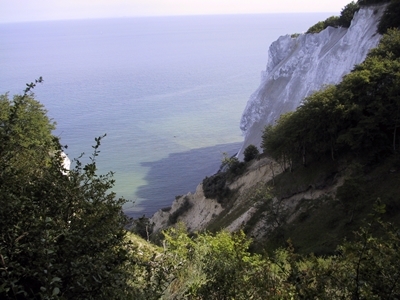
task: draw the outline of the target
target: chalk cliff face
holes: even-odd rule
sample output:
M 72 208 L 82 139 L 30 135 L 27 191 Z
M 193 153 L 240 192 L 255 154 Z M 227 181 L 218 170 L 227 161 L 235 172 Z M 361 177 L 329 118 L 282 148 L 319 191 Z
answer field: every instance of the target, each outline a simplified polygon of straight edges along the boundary
M 250 97 L 241 119 L 240 127 L 244 134 L 244 143 L 239 153 L 239 158 L 247 146 L 251 144 L 260 147 L 262 131 L 266 125 L 274 123 L 282 113 L 295 110 L 300 104 L 302 100 L 313 92 L 321 89 L 324 85 L 335 84 L 339 83 L 344 75 L 348 74 L 355 65 L 362 62 L 370 49 L 376 47 L 381 37 L 377 32 L 377 25 L 385 7 L 383 6 L 361 8 L 355 15 L 349 28 L 335 28 L 329 27 L 317 34 L 302 34 L 296 37 L 288 35 L 281 37 L 270 46 L 267 67 L 265 72 L 263 72 L 260 86 Z

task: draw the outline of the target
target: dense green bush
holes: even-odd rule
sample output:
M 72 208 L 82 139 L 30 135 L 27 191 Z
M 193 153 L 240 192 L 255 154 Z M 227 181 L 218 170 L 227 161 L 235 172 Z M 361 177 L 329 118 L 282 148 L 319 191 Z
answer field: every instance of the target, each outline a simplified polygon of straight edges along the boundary
M 318 33 L 325 29 L 326 27 L 324 21 L 320 21 L 318 22 L 309 28 L 306 32 L 306 34 L 314 33 Z
M 258 157 L 259 153 L 259 152 L 258 148 L 254 145 L 253 146 L 252 144 L 247 147 L 246 148 L 243 153 L 244 155 L 244 161 L 247 162 L 248 162 Z
M 205 177 L 202 182 L 203 186 L 203 191 L 206 198 L 215 199 L 219 201 L 223 201 L 223 199 L 229 195 L 230 191 L 230 190 L 226 185 L 226 173 L 222 172 L 220 172 L 210 177 Z
M 238 158 L 234 157 L 236 158 L 232 158 L 227 171 L 226 170 L 228 180 L 232 180 L 236 177 L 243 174 L 246 168 L 246 167 L 245 163 L 238 160 Z
M 50 131 L 55 127 L 46 116 L 46 111 L 40 103 L 35 100 L 33 94 L 28 95 L 29 87 L 36 85 L 31 83 L 23 95 L 17 95 L 11 101 L 6 94 L 0 97 L 0 208 L 0 299 L 115 299 L 126 296 L 130 293 L 129 280 L 126 265 L 128 261 L 128 244 L 123 227 L 127 220 L 121 209 L 126 200 L 116 198 L 114 193 L 108 191 L 113 185 L 112 173 L 104 175 L 96 175 L 96 159 L 101 138 L 97 138 L 94 152 L 87 165 L 75 160 L 76 167 L 70 171 L 63 168 L 62 148 Z
M 337 16 L 332 16 L 328 18 L 324 21 L 321 21 L 312 26 L 308 29 L 306 33 L 318 33 L 328 27 L 344 27 L 348 28 L 350 25 L 355 13 L 359 10 L 359 5 L 353 1 L 352 2 L 348 4 L 343 8 L 339 17 Z
M 355 13 L 359 10 L 359 5 L 353 1 L 352 2 L 348 4 L 342 9 L 341 14 L 338 21 L 338 26 L 340 26 L 348 28 L 350 25 Z
M 382 17 L 378 26 L 378 32 L 382 34 L 386 33 L 388 29 L 395 28 L 400 28 L 400 0 L 392 0 L 385 11 Z
M 205 177 L 202 182 L 203 184 L 203 191 L 206 198 L 217 199 L 217 201 L 223 205 L 225 205 L 228 199 L 231 194 L 231 191 L 228 185 L 231 182 L 237 177 L 241 175 L 245 172 L 246 168 L 246 163 L 241 161 L 235 156 L 229 157 L 227 153 L 223 153 L 223 157 L 220 169 L 217 173 L 209 177 Z

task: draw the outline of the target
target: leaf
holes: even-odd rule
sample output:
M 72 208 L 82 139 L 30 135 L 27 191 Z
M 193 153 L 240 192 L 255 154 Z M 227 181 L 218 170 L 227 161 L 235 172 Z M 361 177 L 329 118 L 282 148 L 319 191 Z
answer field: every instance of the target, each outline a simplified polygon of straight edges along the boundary
M 54 277 L 51 282 L 51 284 L 55 283 L 56 282 L 61 282 L 61 278 L 57 277 Z
M 60 293 L 60 289 L 57 287 L 55 287 L 52 292 L 52 295 L 55 296 L 59 294 Z

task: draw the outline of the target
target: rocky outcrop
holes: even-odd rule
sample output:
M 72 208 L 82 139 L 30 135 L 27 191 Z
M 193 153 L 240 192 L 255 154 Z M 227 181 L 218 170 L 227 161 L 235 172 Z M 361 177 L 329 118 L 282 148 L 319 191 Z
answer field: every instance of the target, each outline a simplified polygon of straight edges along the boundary
M 155 213 L 150 220 L 150 223 L 154 224 L 153 231 L 158 231 L 166 228 L 171 224 L 170 220 L 174 217 L 174 222 L 183 222 L 190 231 L 196 231 L 205 229 L 209 224 L 220 216 L 224 209 L 218 201 L 214 199 L 209 199 L 204 196 L 202 184 L 199 184 L 194 194 L 189 193 L 179 197 L 173 201 L 172 207 L 168 210 L 160 210 Z M 272 174 L 276 175 L 280 172 L 277 164 L 266 158 L 260 160 L 254 161 L 245 174 L 239 177 L 229 185 L 229 188 L 236 191 L 236 199 L 230 207 L 229 211 L 234 211 L 241 206 L 248 200 L 247 196 L 247 191 L 260 182 L 266 182 L 272 179 Z M 236 221 L 229 229 L 234 230 L 238 227 L 235 224 L 241 221 Z M 272 164 L 276 170 L 272 173 Z M 179 216 L 175 215 L 179 212 Z M 181 208 L 186 207 L 185 210 Z M 226 214 L 230 213 L 225 211 Z
M 194 194 L 190 193 L 176 198 L 173 202 L 171 208 L 167 209 L 162 209 L 156 212 L 150 219 L 150 224 L 153 224 L 153 231 L 156 232 L 166 228 L 176 222 L 179 221 L 185 224 L 189 231 L 203 230 L 209 223 L 212 219 L 219 215 L 222 210 L 221 206 L 215 199 L 207 199 L 204 195 L 201 183 L 197 188 Z
M 207 228 L 214 223 L 214 229 L 225 229 L 231 231 L 236 231 L 242 228 L 259 212 L 258 220 L 252 220 L 253 224 L 253 228 L 250 232 L 252 236 L 257 238 L 265 236 L 268 232 L 268 228 L 273 228 L 273 224 L 269 224 L 269 219 L 266 215 L 279 208 L 280 212 L 285 211 L 287 222 L 294 218 L 299 212 L 297 205 L 302 199 L 312 200 L 335 195 L 337 187 L 342 184 L 341 177 L 336 178 L 332 184 L 327 185 L 323 184 L 319 186 L 307 186 L 303 189 L 300 188 L 289 196 L 278 199 L 274 197 L 268 207 L 263 206 L 265 203 L 265 199 L 257 196 L 263 188 L 265 188 L 267 182 L 273 183 L 274 178 L 284 171 L 279 164 L 266 157 L 253 161 L 249 164 L 245 173 L 234 180 L 228 187 L 235 193 L 226 206 L 222 207 L 215 199 L 207 199 L 203 192 L 201 183 L 194 194 L 189 194 L 178 197 L 174 200 L 171 208 L 160 210 L 154 214 L 150 221 L 153 226 L 153 231 L 156 232 L 166 228 L 180 221 L 185 224 L 189 232 L 201 231 Z M 214 222 L 218 223 L 217 227 Z

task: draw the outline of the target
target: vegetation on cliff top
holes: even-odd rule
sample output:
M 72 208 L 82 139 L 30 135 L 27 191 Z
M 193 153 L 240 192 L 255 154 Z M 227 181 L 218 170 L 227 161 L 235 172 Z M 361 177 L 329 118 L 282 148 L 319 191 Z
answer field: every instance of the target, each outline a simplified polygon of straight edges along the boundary
M 345 6 L 342 10 L 339 16 L 332 16 L 323 21 L 318 22 L 309 28 L 305 33 L 318 33 L 330 26 L 331 27 L 343 27 L 348 28 L 350 25 L 354 15 L 362 6 L 377 4 L 389 3 L 388 7 L 380 21 L 378 28 L 378 32 L 382 34 L 386 33 L 388 28 L 398 28 L 400 25 L 398 16 L 400 12 L 400 0 L 360 0 L 356 2 L 353 1 Z
M 324 21 L 321 21 L 312 26 L 308 29 L 306 33 L 318 33 L 330 26 L 333 27 L 344 27 L 348 28 L 349 27 L 354 15 L 359 9 L 360 8 L 358 4 L 353 1 L 352 2 L 346 5 L 342 10 L 340 14 L 340 16 L 332 16 L 328 18 Z

